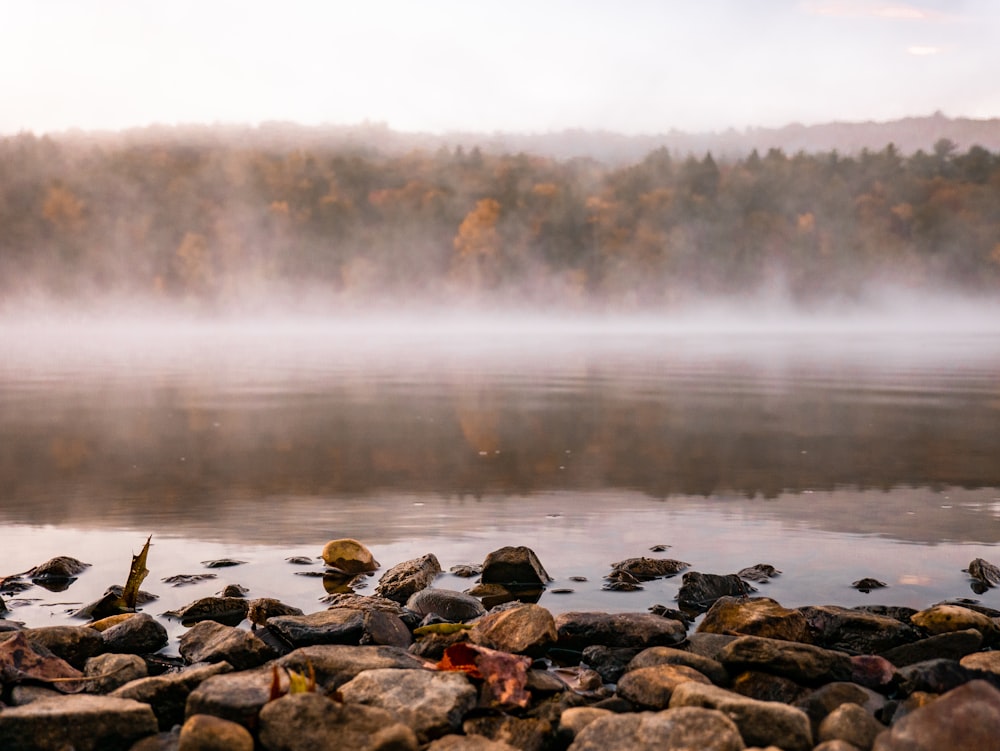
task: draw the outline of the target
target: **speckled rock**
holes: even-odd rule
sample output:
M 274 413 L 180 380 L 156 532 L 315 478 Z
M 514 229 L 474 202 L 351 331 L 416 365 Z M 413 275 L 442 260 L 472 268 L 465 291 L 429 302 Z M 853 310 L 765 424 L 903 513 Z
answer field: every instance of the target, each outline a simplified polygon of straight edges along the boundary
M 617 694 L 642 709 L 662 710 L 668 707 L 674 690 L 684 682 L 694 681 L 710 685 L 710 680 L 698 671 L 685 665 L 669 664 L 662 664 L 628 671 L 617 684 Z
M 0 711 L 0 747 L 6 751 L 63 751 L 69 747 L 77 751 L 126 751 L 137 740 L 157 732 L 156 718 L 148 705 L 131 700 L 83 694 L 37 700 L 23 706 L 6 708 Z
M 105 694 L 133 680 L 147 677 L 148 671 L 145 661 L 137 655 L 129 654 L 103 654 L 90 658 L 85 665 L 84 673 L 89 679 L 86 690 L 88 693 Z
M 434 580 L 442 571 L 439 561 L 434 554 L 427 554 L 419 558 L 403 562 L 392 567 L 382 575 L 375 590 L 376 595 L 403 604 L 416 592 L 430 586 Z
M 842 740 L 852 744 L 863 751 L 869 751 L 878 735 L 887 728 L 865 709 L 857 704 L 845 703 L 832 711 L 820 724 L 817 737 L 818 742 L 834 740 Z
M 557 640 L 557 635 L 554 618 L 546 608 L 533 604 L 515 604 L 517 605 L 481 617 L 470 631 L 469 638 L 473 643 L 508 652 L 521 654 L 540 655 Z
M 985 671 L 1000 675 L 1000 651 L 995 651 L 981 652 L 967 655 L 960 660 L 960 664 L 967 669 Z
M 995 643 L 1000 632 L 1000 628 L 994 621 L 985 615 L 974 610 L 962 606 L 942 604 L 920 611 L 911 617 L 912 623 L 932 635 L 963 630 L 972 628 L 981 632 L 986 643 Z
M 843 653 L 805 644 L 745 635 L 726 646 L 719 654 L 719 661 L 730 671 L 752 669 L 787 677 L 805 685 L 847 680 L 851 678 L 852 668 L 849 656 Z
M 558 638 L 558 647 L 581 650 L 590 645 L 597 644 L 619 648 L 646 648 L 654 646 L 674 646 L 684 641 L 686 634 L 685 624 L 679 621 L 645 613 L 568 612 L 558 615 L 555 620 Z
M 579 732 L 568 751 L 676 751 L 692 749 L 703 751 L 742 751 L 744 744 L 736 725 L 722 712 L 696 707 L 685 707 L 656 712 L 646 712 L 608 715 L 591 721 Z

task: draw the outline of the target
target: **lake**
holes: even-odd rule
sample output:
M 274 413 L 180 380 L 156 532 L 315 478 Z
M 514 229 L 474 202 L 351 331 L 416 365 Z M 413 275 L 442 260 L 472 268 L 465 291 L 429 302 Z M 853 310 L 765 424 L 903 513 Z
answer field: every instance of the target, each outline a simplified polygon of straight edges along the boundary
M 433 551 L 444 567 L 479 562 L 503 545 L 531 546 L 555 581 L 539 602 L 552 610 L 643 611 L 655 603 L 673 607 L 681 577 L 652 581 L 636 593 L 601 590 L 612 561 L 644 555 L 681 559 L 700 572 L 726 574 L 756 563 L 771 563 L 784 573 L 758 589 L 784 604 L 897 604 L 921 608 L 945 598 L 970 597 L 1000 608 L 997 589 L 975 594 L 963 569 L 977 556 L 1000 564 L 1000 325 L 989 315 L 946 324 L 932 317 L 915 321 L 772 320 L 765 325 L 729 319 L 453 317 L 366 318 L 343 314 L 326 318 L 196 321 L 4 319 L 0 324 L 0 575 L 18 573 L 58 554 L 77 557 L 93 565 L 65 592 L 36 588 L 4 596 L 14 618 L 35 626 L 71 622 L 68 613 L 125 579 L 131 557 L 152 534 L 145 589 L 161 598 L 145 608 L 155 615 L 236 583 L 310 611 L 322 608 L 323 580 L 297 574 L 322 567 L 292 565 L 286 557 L 317 556 L 326 540 L 353 536 L 369 546 L 384 568 Z M 162 582 L 169 575 L 213 572 L 217 578 L 179 588 Z M 870 576 L 889 585 L 866 595 L 849 585 Z M 240 566 L 209 570 L 201 562 L 226 557 L 246 561 Z M 446 573 L 437 585 L 464 590 L 471 582 Z

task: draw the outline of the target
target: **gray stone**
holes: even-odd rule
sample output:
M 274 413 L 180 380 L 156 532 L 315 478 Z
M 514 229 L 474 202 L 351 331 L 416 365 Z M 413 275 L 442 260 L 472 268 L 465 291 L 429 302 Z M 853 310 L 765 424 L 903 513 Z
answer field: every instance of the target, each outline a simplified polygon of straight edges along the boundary
M 744 636 L 727 645 L 719 654 L 719 661 L 731 672 L 750 669 L 787 677 L 805 685 L 850 680 L 852 673 L 852 666 L 849 655 L 806 644 L 752 636 Z
M 74 667 L 82 670 L 87 660 L 104 651 L 104 643 L 100 632 L 85 626 L 47 626 L 28 629 L 22 632 L 30 644 L 42 646 Z
M 372 609 L 364 613 L 364 632 L 361 639 L 361 644 L 370 645 L 381 645 L 408 648 L 413 642 L 413 636 L 410 630 L 399 616 L 393 613 Z
M 247 617 L 249 606 L 248 600 L 242 597 L 219 597 L 211 596 L 196 600 L 175 611 L 168 611 L 167 615 L 179 618 L 184 625 L 190 625 L 205 620 L 212 620 L 229 625 L 236 625 Z
M 464 622 L 476 619 L 486 614 L 486 609 L 480 601 L 471 595 L 459 591 L 428 587 L 413 594 L 406 603 L 406 608 L 422 616 L 433 614 L 450 622 Z
M 892 727 L 877 738 L 873 747 L 874 751 L 939 751 L 943 749 L 973 749 L 983 751 L 997 748 L 997 740 L 1000 736 L 1000 691 L 983 681 L 975 680 L 952 690 L 926 706 L 917 709 L 894 723 Z
M 869 751 L 878 735 L 885 730 L 885 726 L 881 723 L 864 708 L 854 703 L 846 703 L 835 709 L 821 722 L 817 738 L 820 742 L 832 740 L 842 740 L 852 744 L 863 751 Z
M 40 685 L 22 684 L 16 684 L 10 688 L 10 704 L 13 706 L 19 706 L 43 699 L 59 697 L 63 693 L 53 689 Z
M 546 572 L 536 554 L 529 548 L 520 545 L 519 547 L 504 547 L 488 554 L 482 565 L 481 581 L 485 584 L 500 584 L 512 590 L 528 588 L 533 589 L 542 587 L 552 579 Z
M 957 661 L 943 658 L 929 660 L 904 667 L 899 670 L 902 691 L 907 695 L 915 692 L 944 693 L 977 678 L 983 678 L 997 686 L 1000 682 L 995 675 L 967 669 Z
M 157 732 L 156 718 L 149 706 L 132 700 L 79 694 L 39 700 L 23 706 L 6 708 L 0 711 L 0 747 L 6 751 L 65 751 L 68 747 L 78 751 L 126 751 L 135 741 Z
M 342 645 L 319 645 L 297 649 L 276 662 L 280 666 L 306 675 L 312 667 L 318 683 L 328 694 L 364 671 L 383 668 L 423 669 L 429 667 L 428 663 L 400 648 L 387 646 L 368 646 L 354 647 Z
M 686 627 L 682 622 L 647 613 L 568 612 L 555 617 L 559 648 L 582 650 L 589 645 L 598 644 L 619 648 L 646 648 L 654 646 L 675 646 L 686 639 Z
M 104 644 L 103 649 L 107 652 L 134 654 L 153 654 L 168 644 L 168 636 L 165 627 L 148 614 L 144 613 L 138 613 L 100 633 Z
M 788 678 L 754 670 L 749 670 L 738 674 L 731 681 L 729 687 L 733 692 L 756 700 L 778 702 L 793 704 L 808 694 L 809 689 Z
M 376 707 L 344 704 L 315 693 L 301 693 L 282 697 L 269 703 L 261 710 L 259 736 L 261 744 L 266 751 L 316 751 L 329 748 L 348 749 L 352 751 L 417 751 L 418 741 L 412 730 L 401 722 L 390 712 Z
M 239 724 L 209 715 L 196 714 L 188 718 L 183 725 L 179 733 L 178 751 L 254 751 L 254 741 L 249 731 Z
M 805 617 L 799 611 L 782 607 L 777 601 L 763 597 L 753 598 L 731 597 L 727 596 L 717 599 L 708 611 L 696 630 L 701 633 L 755 635 L 760 637 L 802 642 L 809 642 L 809 632 Z
M 416 592 L 430 586 L 434 580 L 442 571 L 439 561 L 433 554 L 427 554 L 419 558 L 403 562 L 392 567 L 382 575 L 375 590 L 376 595 L 404 604 Z
M 339 692 L 345 703 L 378 707 L 390 711 L 414 731 L 421 743 L 460 729 L 464 715 L 477 704 L 478 693 L 464 673 L 385 668 L 364 671 L 340 687 Z
M 335 608 L 306 615 L 296 616 L 282 616 L 271 618 L 268 622 L 268 627 L 284 641 L 293 647 L 299 647 L 324 644 L 345 644 L 358 645 L 364 633 L 364 613 L 360 610 L 348 608 Z
M 662 710 L 668 707 L 674 690 L 681 684 L 690 681 L 710 684 L 709 679 L 695 669 L 684 665 L 662 664 L 628 671 L 617 684 L 617 694 L 642 709 Z
M 746 744 L 761 746 L 775 745 L 786 751 L 810 751 L 812 747 L 812 734 L 809 719 L 801 710 L 784 704 L 754 700 L 715 686 L 688 681 L 674 689 L 670 707 L 701 707 L 719 710 L 733 720 Z
M 646 649 L 637 654 L 628 664 L 626 670 L 629 671 L 652 666 L 669 664 L 682 665 L 692 668 L 704 675 L 715 685 L 726 686 L 730 680 L 729 674 L 721 663 L 716 660 L 678 648 L 658 646 Z
M 851 682 L 832 682 L 814 690 L 795 705 L 804 711 L 810 719 L 814 736 L 817 736 L 821 722 L 835 709 L 845 704 L 855 704 L 862 707 L 870 715 L 880 712 L 886 705 L 886 698 L 872 690 Z
M 559 719 L 559 736 L 567 745 L 575 739 L 586 726 L 601 718 L 613 716 L 615 713 L 609 710 L 589 706 L 569 707 L 562 712 Z
M 693 748 L 702 751 L 742 751 L 744 744 L 736 725 L 723 712 L 695 707 L 683 707 L 655 713 L 647 712 L 611 715 L 595 719 L 582 728 L 570 746 L 568 751 L 688 751 Z
M 277 652 L 259 638 L 255 633 L 241 628 L 227 626 L 207 619 L 196 624 L 181 636 L 179 644 L 179 653 L 188 663 L 207 662 L 227 662 L 237 670 L 243 670 L 259 666 L 277 656 Z
M 507 652 L 540 656 L 556 641 L 557 635 L 554 618 L 547 609 L 535 604 L 518 604 L 513 607 L 489 613 L 479 619 L 469 633 L 469 640 L 476 644 Z
M 266 667 L 251 670 L 214 675 L 201 682 L 188 694 L 184 716 L 188 718 L 196 714 L 209 714 L 238 723 L 250 729 L 256 728 L 260 709 L 271 699 L 272 670 Z M 287 688 L 287 676 L 278 675 L 282 680 L 282 688 Z
M 814 640 L 817 645 L 832 649 L 865 654 L 881 653 L 898 646 L 921 639 L 921 634 L 911 626 L 895 618 L 855 609 L 833 606 L 808 606 L 800 609 L 814 635 Z
M 616 683 L 626 671 L 631 662 L 642 650 L 635 648 L 612 648 L 601 645 L 592 645 L 582 650 L 583 662 L 598 672 L 605 683 Z M 639 665 L 643 667 L 647 665 Z
M 85 665 L 84 673 L 89 679 L 86 690 L 90 693 L 106 694 L 133 680 L 147 677 L 148 671 L 145 661 L 137 655 L 131 654 L 104 654 L 90 658 Z
M 903 667 L 934 658 L 945 658 L 958 660 L 979 650 L 983 643 L 982 633 L 976 628 L 942 633 L 885 651 L 880 655 L 897 667 Z
M 167 730 L 183 721 L 186 703 L 190 692 L 208 678 L 232 671 L 232 667 L 227 663 L 218 663 L 210 665 L 199 665 L 190 667 L 180 671 L 134 680 L 116 689 L 110 695 L 114 697 L 137 700 L 151 706 L 159 724 L 160 730 Z

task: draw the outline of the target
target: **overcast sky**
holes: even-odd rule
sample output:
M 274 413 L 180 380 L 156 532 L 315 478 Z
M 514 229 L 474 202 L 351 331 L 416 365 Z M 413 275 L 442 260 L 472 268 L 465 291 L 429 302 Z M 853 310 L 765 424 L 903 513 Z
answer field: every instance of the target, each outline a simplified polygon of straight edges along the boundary
M 160 123 L 251 123 L 281 119 L 305 124 L 379 122 L 404 131 L 545 131 L 576 127 L 636 133 L 709 130 L 831 121 L 883 120 L 942 111 L 949 116 L 1000 117 L 1000 2 L 996 0 L 612 0 L 326 0 L 0 0 L 0 133 L 60 131 L 67 128 L 116 129 Z

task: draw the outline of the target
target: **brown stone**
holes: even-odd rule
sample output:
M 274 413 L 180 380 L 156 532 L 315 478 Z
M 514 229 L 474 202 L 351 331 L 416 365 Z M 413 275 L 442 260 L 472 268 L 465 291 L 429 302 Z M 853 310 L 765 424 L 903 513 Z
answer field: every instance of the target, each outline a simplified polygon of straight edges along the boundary
M 725 597 L 720 599 L 711 607 L 698 627 L 697 632 L 724 634 L 743 634 L 790 641 L 803 642 L 810 641 L 808 627 L 805 618 L 799 611 L 785 608 L 771 598 L 752 598 L 748 599 L 729 597 Z

